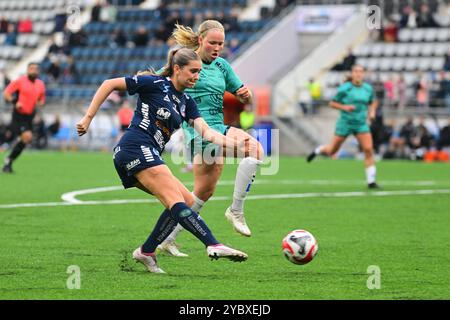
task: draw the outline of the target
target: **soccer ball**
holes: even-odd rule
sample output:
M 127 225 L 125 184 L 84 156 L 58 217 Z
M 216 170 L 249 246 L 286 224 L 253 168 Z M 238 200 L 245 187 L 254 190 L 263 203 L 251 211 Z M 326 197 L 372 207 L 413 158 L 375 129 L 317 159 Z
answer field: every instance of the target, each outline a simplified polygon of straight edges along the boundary
M 318 249 L 318 244 L 316 240 L 312 234 L 305 230 L 294 230 L 285 236 L 282 242 L 283 253 L 288 260 L 292 263 L 302 265 L 307 263 L 311 261 L 317 253 Z

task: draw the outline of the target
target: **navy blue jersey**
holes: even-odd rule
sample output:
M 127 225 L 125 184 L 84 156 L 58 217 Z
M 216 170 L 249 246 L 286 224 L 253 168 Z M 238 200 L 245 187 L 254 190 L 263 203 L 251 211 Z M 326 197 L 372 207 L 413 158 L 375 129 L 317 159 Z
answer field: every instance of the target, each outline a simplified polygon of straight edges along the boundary
M 176 90 L 170 78 L 161 76 L 134 76 L 125 78 L 127 90 L 130 95 L 138 94 L 137 107 L 128 130 L 135 131 L 140 131 L 140 133 L 145 133 L 157 148 L 161 153 L 175 130 L 179 129 L 183 121 L 189 123 L 200 116 L 195 102 L 190 96 L 182 92 Z

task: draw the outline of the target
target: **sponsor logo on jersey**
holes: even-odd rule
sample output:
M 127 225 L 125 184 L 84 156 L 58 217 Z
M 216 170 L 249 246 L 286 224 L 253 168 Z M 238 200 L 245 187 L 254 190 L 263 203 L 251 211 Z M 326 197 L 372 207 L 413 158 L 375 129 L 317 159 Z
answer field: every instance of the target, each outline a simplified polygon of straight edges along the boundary
M 171 114 L 171 112 L 167 109 L 162 107 L 158 109 L 156 113 L 156 118 L 157 118 L 161 120 L 166 120 L 170 118 Z
M 165 144 L 164 141 L 163 135 L 160 130 L 157 130 L 155 134 L 154 133 L 154 138 L 155 140 L 158 144 L 161 150 L 162 149 L 163 149 Z
M 149 107 L 147 104 L 143 103 L 142 104 L 141 111 L 143 118 L 141 121 L 141 124 L 140 122 L 139 127 L 145 130 L 147 130 L 150 124 L 149 113 Z
M 150 162 L 154 161 L 154 158 L 152 153 L 149 147 L 143 146 L 141 144 L 141 149 L 145 158 L 146 162 Z
M 130 170 L 135 167 L 141 163 L 140 160 L 141 159 L 136 159 L 132 161 L 126 165 L 126 169 L 129 170 Z
M 114 148 L 113 158 L 114 160 L 116 155 L 119 151 L 120 153 L 121 148 L 120 150 L 120 146 L 118 146 Z
M 164 100 L 164 101 L 169 102 L 171 102 L 169 97 L 167 96 L 169 95 L 165 95 Z
M 176 97 L 176 96 L 172 94 L 172 98 L 175 102 L 180 103 L 180 99 L 179 101 L 178 97 Z

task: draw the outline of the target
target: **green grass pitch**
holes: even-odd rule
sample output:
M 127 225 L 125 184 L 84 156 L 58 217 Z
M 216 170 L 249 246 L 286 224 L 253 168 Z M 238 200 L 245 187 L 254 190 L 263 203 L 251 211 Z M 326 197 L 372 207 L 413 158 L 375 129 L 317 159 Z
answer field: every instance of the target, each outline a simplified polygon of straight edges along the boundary
M 16 173 L 12 175 L 0 174 L 0 299 L 292 299 L 450 299 L 450 293 L 450 192 L 450 168 L 448 164 L 428 164 L 415 162 L 385 161 L 378 163 L 378 181 L 384 188 L 380 197 L 374 192 L 360 195 L 366 191 L 362 161 L 320 159 L 308 165 L 303 158 L 281 157 L 279 174 L 270 176 L 258 176 L 250 195 L 279 195 L 280 198 L 250 199 L 245 204 L 247 221 L 253 233 L 252 238 L 245 238 L 234 232 L 223 214 L 230 200 L 209 201 L 201 214 L 218 239 L 224 243 L 245 251 L 250 256 L 247 262 L 210 261 L 202 244 L 186 231 L 177 239 L 189 258 L 176 258 L 160 255 L 159 262 L 168 275 L 149 274 L 141 264 L 135 264 L 131 258 L 132 251 L 146 239 L 162 209 L 159 203 L 137 203 L 73 205 L 59 205 L 62 193 L 99 187 L 118 186 L 119 182 L 109 153 L 63 153 L 26 151 L 14 166 Z M 299 228 L 313 232 L 319 243 L 319 253 L 311 263 L 301 266 L 291 264 L 282 255 L 281 240 L 290 231 Z M 99 201 L 143 199 L 151 198 L 139 190 L 113 191 L 80 195 L 76 198 L 83 201 Z M 215 195 L 229 198 L 232 194 L 236 165 L 227 165 Z M 68 267 L 74 265 L 81 269 L 80 289 L 67 289 Z M 368 289 L 368 266 L 378 266 L 381 272 L 379 289 Z M 180 166 L 170 165 L 174 173 L 192 188 L 192 174 L 180 172 Z M 50 203 L 46 206 L 8 207 L 4 205 Z M 417 190 L 441 190 L 419 195 Z M 356 192 L 356 196 L 350 197 L 348 192 Z

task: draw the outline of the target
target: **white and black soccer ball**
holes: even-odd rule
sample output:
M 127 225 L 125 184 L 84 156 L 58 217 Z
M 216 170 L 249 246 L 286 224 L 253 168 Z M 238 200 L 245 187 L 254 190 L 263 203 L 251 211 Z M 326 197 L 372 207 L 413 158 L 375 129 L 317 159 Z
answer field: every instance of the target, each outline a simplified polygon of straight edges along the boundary
M 305 230 L 294 230 L 285 236 L 282 242 L 283 253 L 288 260 L 292 263 L 302 265 L 310 262 L 314 258 L 318 251 L 318 244 L 314 236 L 309 232 Z

